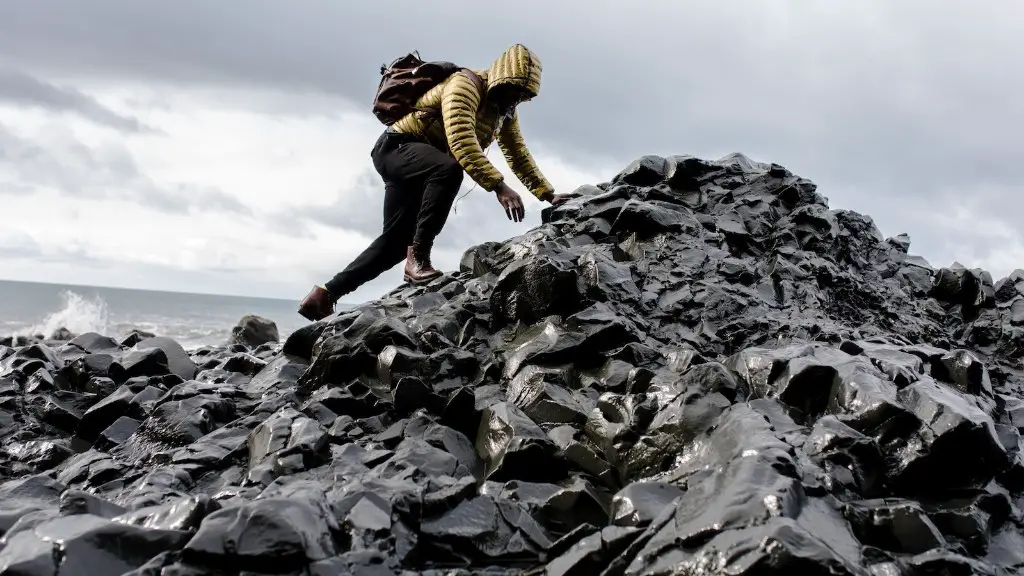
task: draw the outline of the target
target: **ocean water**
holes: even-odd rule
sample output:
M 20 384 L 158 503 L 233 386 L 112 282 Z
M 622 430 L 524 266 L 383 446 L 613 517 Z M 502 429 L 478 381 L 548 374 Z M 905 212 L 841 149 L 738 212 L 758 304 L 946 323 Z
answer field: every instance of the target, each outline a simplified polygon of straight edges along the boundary
M 298 301 L 292 300 L 242 297 L 23 282 L 0 280 L 0 336 L 50 334 L 62 326 L 75 333 L 96 332 L 118 338 L 136 329 L 174 338 L 186 348 L 224 344 L 240 318 L 247 314 L 256 314 L 272 320 L 277 324 L 282 341 L 295 330 L 309 323 L 296 312 Z

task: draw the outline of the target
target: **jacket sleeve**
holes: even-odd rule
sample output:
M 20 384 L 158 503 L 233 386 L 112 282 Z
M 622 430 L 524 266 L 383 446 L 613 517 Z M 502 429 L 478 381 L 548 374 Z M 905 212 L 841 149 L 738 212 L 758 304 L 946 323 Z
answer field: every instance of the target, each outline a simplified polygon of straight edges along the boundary
M 519 180 L 539 199 L 543 199 L 554 192 L 553 187 L 540 170 L 528 149 L 522 136 L 518 119 L 518 111 L 514 111 L 512 117 L 506 120 L 496 138 L 510 168 Z
M 453 75 L 444 88 L 441 105 L 442 116 L 448 143 L 455 158 L 472 179 L 488 191 L 494 191 L 504 178 L 485 155 L 478 139 L 476 130 L 478 109 L 482 99 L 482 91 L 476 82 L 464 72 L 460 71 Z

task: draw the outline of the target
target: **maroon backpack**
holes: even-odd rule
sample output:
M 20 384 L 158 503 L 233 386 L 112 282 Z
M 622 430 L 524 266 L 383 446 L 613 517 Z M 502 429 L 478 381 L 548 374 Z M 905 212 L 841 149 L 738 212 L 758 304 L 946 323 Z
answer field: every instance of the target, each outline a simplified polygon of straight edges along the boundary
M 413 111 L 419 111 L 437 114 L 436 110 L 424 110 L 416 107 L 416 102 L 432 88 L 444 81 L 455 72 L 468 69 L 446 61 L 423 61 L 417 52 L 413 52 L 392 62 L 390 66 L 382 65 L 380 70 L 382 77 L 373 102 L 373 113 L 382 123 L 389 126 Z M 471 74 L 478 80 L 477 74 Z

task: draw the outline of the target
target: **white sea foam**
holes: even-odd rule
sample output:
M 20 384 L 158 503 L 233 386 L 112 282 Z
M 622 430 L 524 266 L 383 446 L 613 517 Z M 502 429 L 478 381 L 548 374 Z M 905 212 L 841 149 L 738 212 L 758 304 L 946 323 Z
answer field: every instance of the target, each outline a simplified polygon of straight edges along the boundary
M 0 282 L 0 288 L 6 288 L 12 296 L 3 301 L 4 294 L 0 292 L 0 338 L 11 336 L 32 338 L 38 336 L 49 338 L 61 327 L 76 335 L 93 332 L 120 340 L 135 329 L 174 339 L 187 349 L 210 345 L 222 345 L 230 340 L 231 329 L 241 316 L 252 313 L 279 321 L 279 332 L 282 339 L 304 324 L 294 312 L 294 303 L 289 301 L 278 302 L 255 299 L 201 295 L 173 294 L 117 289 L 38 286 L 30 284 L 10 286 Z M 34 292 L 19 293 L 18 288 Z
M 41 334 L 45 337 L 50 337 L 58 329 L 63 327 L 76 334 L 88 332 L 106 333 L 109 326 L 109 310 L 106 302 L 98 296 L 88 298 L 72 291 L 66 290 L 61 293 L 62 304 L 59 309 L 51 313 L 38 323 L 32 326 L 19 330 L 17 335 L 32 336 Z

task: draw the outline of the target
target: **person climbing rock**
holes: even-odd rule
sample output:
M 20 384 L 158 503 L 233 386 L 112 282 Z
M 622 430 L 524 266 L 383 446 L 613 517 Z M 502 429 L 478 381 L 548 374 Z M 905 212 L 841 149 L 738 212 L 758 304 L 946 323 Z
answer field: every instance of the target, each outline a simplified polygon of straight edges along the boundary
M 384 184 L 382 232 L 351 264 L 323 285 L 316 285 L 300 304 L 298 313 L 312 322 L 331 315 L 338 300 L 405 260 L 404 280 L 413 284 L 427 283 L 443 274 L 430 263 L 433 241 L 442 230 L 466 172 L 481 187 L 493 194 L 509 219 L 519 223 L 525 216 L 523 201 L 483 153 L 496 139 L 514 175 L 540 200 L 557 205 L 569 199 L 572 194 L 556 194 L 526 147 L 518 120 L 518 106 L 539 94 L 542 66 L 536 55 L 520 43 L 509 48 L 486 70 L 475 71 L 447 62 L 423 62 L 417 54 L 410 54 L 381 69 L 382 78 L 374 104 L 374 113 L 387 127 L 371 149 L 370 157 Z

